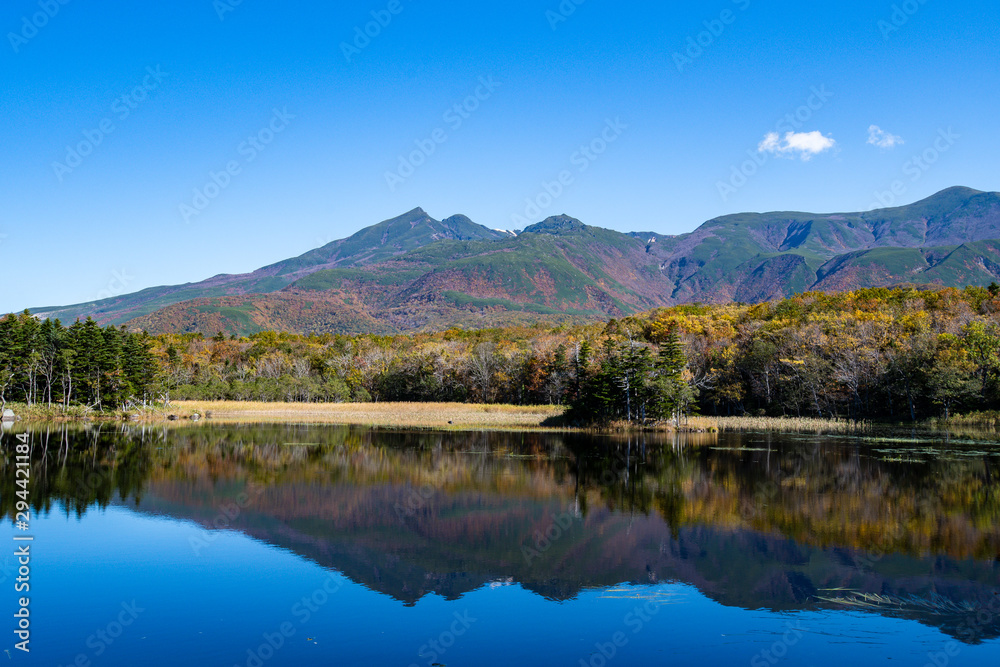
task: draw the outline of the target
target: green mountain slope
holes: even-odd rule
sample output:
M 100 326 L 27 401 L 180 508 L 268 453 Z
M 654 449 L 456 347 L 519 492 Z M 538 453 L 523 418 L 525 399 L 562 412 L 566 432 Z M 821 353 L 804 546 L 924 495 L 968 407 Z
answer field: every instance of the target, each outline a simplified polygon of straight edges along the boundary
M 836 258 L 881 248 L 931 248 L 1000 238 L 1000 194 L 980 192 L 966 188 L 951 188 L 925 200 L 908 206 L 867 212 L 820 215 L 806 213 L 782 212 L 760 214 L 750 213 L 726 216 L 706 223 L 692 233 L 668 239 L 656 249 L 662 258 L 661 269 L 674 285 L 671 297 L 678 302 L 700 301 L 713 302 L 735 299 L 750 301 L 790 295 L 809 282 L 810 272 L 815 276 L 811 281 L 818 289 L 825 289 L 823 282 L 837 265 L 823 267 Z M 778 289 L 754 289 L 755 276 L 770 272 L 775 256 L 796 255 L 803 259 L 808 271 L 795 259 L 784 260 L 793 271 L 779 282 Z M 905 273 L 916 269 L 913 259 L 888 267 L 886 275 L 893 275 L 897 268 Z
M 514 234 L 489 229 L 459 215 L 438 222 L 419 209 L 359 231 L 352 236 L 241 276 L 220 275 L 200 283 L 152 289 L 103 301 L 60 308 L 32 309 L 37 313 L 66 320 L 91 316 L 103 323 L 125 323 L 154 332 L 183 331 L 246 333 L 270 328 L 298 332 L 387 332 L 489 326 L 531 321 L 599 320 L 677 303 L 772 300 L 809 290 L 831 291 L 906 283 L 928 283 L 948 286 L 985 285 L 1000 278 L 1000 194 L 955 187 L 908 206 L 857 213 L 822 214 L 787 212 L 734 214 L 708 221 L 689 234 L 668 237 L 651 232 L 624 233 L 587 225 L 566 215 L 552 217 Z
M 232 316 L 233 301 L 205 299 L 175 305 L 133 321 L 131 325 L 153 331 L 221 331 L 240 333 L 267 328 L 304 332 L 337 331 L 405 331 L 465 326 L 490 326 L 522 321 L 600 320 L 668 304 L 664 296 L 668 285 L 657 270 L 657 261 L 638 237 L 589 226 L 566 216 L 556 216 L 504 240 L 442 240 L 362 268 L 319 269 L 276 294 L 254 296 L 252 322 Z M 296 304 L 309 303 L 308 309 Z
M 69 322 L 91 316 L 101 324 L 122 324 L 137 317 L 150 314 L 164 307 L 190 300 L 277 292 L 312 272 L 335 267 L 356 267 L 384 260 L 399 254 L 446 239 L 500 239 L 508 237 L 507 233 L 495 231 L 474 223 L 464 216 L 455 216 L 442 221 L 433 220 L 422 209 L 418 208 L 403 215 L 366 228 L 346 239 L 336 241 L 297 257 L 276 263 L 247 274 L 235 275 L 219 275 L 198 283 L 150 288 L 137 293 L 70 306 L 31 308 L 32 312 L 44 317 L 59 318 Z

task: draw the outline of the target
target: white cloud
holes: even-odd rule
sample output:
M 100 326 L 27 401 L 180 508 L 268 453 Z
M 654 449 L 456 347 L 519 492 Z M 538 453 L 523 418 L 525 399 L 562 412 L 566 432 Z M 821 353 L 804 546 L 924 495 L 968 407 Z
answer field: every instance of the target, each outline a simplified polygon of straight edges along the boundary
M 871 125 L 869 129 L 869 137 L 867 143 L 884 149 L 891 149 L 898 145 L 905 143 L 901 137 L 887 132 L 883 130 L 877 125 Z
M 836 144 L 835 140 L 830 137 L 825 136 L 819 131 L 804 133 L 787 132 L 783 138 L 776 132 L 768 133 L 758 147 L 758 151 L 765 153 L 771 153 L 776 155 L 793 157 L 797 155 L 802 161 L 807 161 L 817 155 L 833 148 Z
M 779 150 L 780 140 L 778 133 L 773 132 L 767 134 L 764 139 L 760 144 L 758 148 L 759 152 L 776 152 Z

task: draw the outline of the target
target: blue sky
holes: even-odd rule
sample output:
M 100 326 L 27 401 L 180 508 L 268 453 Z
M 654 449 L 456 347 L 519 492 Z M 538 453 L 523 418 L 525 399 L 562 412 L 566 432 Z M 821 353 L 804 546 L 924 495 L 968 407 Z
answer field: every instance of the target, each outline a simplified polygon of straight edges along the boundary
M 187 0 L 165 3 L 10 0 L 0 10 L 0 180 L 5 194 L 0 223 L 0 311 L 75 303 L 155 285 L 196 281 L 218 273 L 246 271 L 297 254 L 419 206 L 438 219 L 460 212 L 489 227 L 510 228 L 561 212 L 612 229 L 683 233 L 716 216 L 741 211 L 848 211 L 870 209 L 898 181 L 896 203 L 909 203 L 955 184 L 996 191 L 1000 142 L 1000 41 L 993 2 L 965 1 L 800 3 L 752 0 L 668 3 L 549 0 L 462 4 L 432 0 L 377 0 L 341 3 Z

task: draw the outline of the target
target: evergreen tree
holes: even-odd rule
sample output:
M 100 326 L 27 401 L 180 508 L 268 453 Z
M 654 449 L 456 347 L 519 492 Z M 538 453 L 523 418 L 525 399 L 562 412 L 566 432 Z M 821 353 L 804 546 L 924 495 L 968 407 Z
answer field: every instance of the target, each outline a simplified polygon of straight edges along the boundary
M 655 370 L 652 382 L 653 390 L 653 417 L 660 420 L 671 419 L 676 423 L 679 419 L 687 385 L 683 378 L 683 372 L 687 363 L 681 342 L 674 327 L 668 333 L 661 346 L 656 361 Z

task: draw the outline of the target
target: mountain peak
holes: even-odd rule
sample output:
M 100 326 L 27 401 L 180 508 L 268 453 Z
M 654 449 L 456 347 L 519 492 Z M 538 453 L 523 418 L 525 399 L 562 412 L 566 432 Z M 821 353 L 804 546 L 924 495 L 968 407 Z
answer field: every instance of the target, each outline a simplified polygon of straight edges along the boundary
M 557 235 L 577 233 L 587 231 L 588 227 L 578 220 L 567 215 L 552 216 L 543 221 L 525 228 L 522 233 L 549 234 Z
M 907 205 L 896 207 L 892 210 L 909 210 L 926 215 L 938 210 L 945 212 L 950 212 L 958 207 L 966 204 L 973 198 L 987 193 L 967 187 L 954 186 L 945 189 L 917 202 Z
M 947 188 L 930 197 L 932 199 L 936 197 L 947 196 L 969 197 L 980 194 L 983 194 L 983 191 L 977 190 L 972 188 L 961 186 L 953 186 L 948 188 Z
M 415 222 L 432 220 L 430 217 L 422 207 L 417 207 L 395 218 L 383 221 L 384 222 L 379 224 L 386 224 L 390 225 L 399 222 L 407 222 L 411 223 Z
M 457 214 L 447 218 L 442 221 L 443 222 L 450 225 L 467 224 L 475 224 L 470 218 L 462 214 Z

